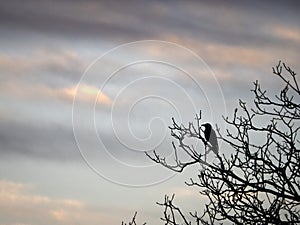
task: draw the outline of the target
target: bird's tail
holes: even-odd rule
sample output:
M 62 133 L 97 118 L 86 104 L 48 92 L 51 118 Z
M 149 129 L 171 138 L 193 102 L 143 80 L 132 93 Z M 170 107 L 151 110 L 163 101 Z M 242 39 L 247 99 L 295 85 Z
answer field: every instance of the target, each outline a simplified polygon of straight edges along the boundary
M 213 151 L 217 156 L 219 152 L 219 148 L 217 144 L 215 145 L 210 145 L 212 144 L 208 142 L 208 146 L 207 144 L 208 148 L 208 149 L 207 153 L 211 151 Z

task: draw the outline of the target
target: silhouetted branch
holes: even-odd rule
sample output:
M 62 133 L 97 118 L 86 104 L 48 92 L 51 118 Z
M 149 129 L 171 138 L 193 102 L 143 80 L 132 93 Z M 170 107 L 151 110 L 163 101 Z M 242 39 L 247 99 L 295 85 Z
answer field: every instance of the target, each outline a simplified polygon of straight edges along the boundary
M 128 225 L 137 225 L 136 221 L 136 217 L 137 213 L 136 211 L 135 213 L 131 220 L 128 224 Z M 121 225 L 127 225 L 127 223 L 126 223 L 122 221 Z M 144 225 L 146 225 L 146 223 L 141 224 Z
M 165 194 L 164 202 L 162 203 L 158 203 L 157 201 L 157 204 L 163 207 L 164 207 L 163 217 L 160 219 L 165 222 L 163 223 L 166 225 L 178 225 L 179 223 L 183 225 L 191 225 L 192 223 L 193 222 L 189 221 L 179 207 L 178 207 L 173 203 L 175 195 L 174 194 L 170 197 L 166 195 Z

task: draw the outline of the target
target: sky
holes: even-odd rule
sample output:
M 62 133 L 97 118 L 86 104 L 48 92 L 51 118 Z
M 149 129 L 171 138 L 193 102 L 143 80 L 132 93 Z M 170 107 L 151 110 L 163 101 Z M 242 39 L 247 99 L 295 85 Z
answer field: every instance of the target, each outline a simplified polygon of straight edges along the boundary
M 182 1 L 136 0 L 132 1 L 76 0 L 25 0 L 0 1 L 0 225 L 77 224 L 96 224 L 111 225 L 130 220 L 134 212 L 138 210 L 138 221 L 158 225 L 163 211 L 155 203 L 163 200 L 165 194 L 176 194 L 176 202 L 186 210 L 202 209 L 204 200 L 195 189 L 186 187 L 183 183 L 197 172 L 197 168 L 190 168 L 182 174 L 175 174 L 154 163 L 145 156 L 144 152 L 155 149 L 172 160 L 171 136 L 168 127 L 172 123 L 171 117 L 183 123 L 194 120 L 195 113 L 202 112 L 202 121 L 217 124 L 224 132 L 226 125 L 221 116 L 230 116 L 241 98 L 251 105 L 253 81 L 257 80 L 272 94 L 282 86 L 278 78 L 272 75 L 272 67 L 282 60 L 296 71 L 300 71 L 300 26 L 299 3 L 295 1 Z M 220 146 L 220 152 L 226 152 L 225 147 Z M 201 152 L 204 146 L 198 146 Z

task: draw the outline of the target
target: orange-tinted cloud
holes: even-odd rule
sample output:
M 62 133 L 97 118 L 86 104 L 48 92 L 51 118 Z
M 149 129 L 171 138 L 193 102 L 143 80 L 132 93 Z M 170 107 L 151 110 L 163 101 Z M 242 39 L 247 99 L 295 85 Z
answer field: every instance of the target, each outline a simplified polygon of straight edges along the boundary
M 248 46 L 233 45 L 229 45 L 217 42 L 211 42 L 203 40 L 199 38 L 196 39 L 192 38 L 182 37 L 170 34 L 167 34 L 162 36 L 163 39 L 167 39 L 176 43 L 182 44 L 184 46 L 194 46 L 191 50 L 198 54 L 201 57 L 219 65 L 231 64 L 251 66 L 252 67 L 260 63 L 268 62 L 272 56 L 270 52 L 260 48 L 253 48 L 253 46 L 247 47 Z
M 60 90 L 60 92 L 62 95 L 67 97 L 73 100 L 76 96 L 76 100 L 78 100 L 90 102 L 95 102 L 96 99 L 98 104 L 99 104 L 108 106 L 112 104 L 112 100 L 105 94 L 99 89 L 97 87 L 85 84 L 81 84 L 78 86 L 74 86 Z
M 34 189 L 31 185 L 21 184 L 23 183 L 17 183 L 5 180 L 0 180 L 0 218 L 2 218 L 2 222 L 9 221 L 8 224 L 59 224 L 63 225 L 84 224 L 94 225 L 103 224 L 114 224 L 121 222 L 115 220 L 112 214 L 102 212 L 90 206 L 84 202 L 73 199 L 68 199 L 54 198 L 33 193 Z
M 273 31 L 274 35 L 282 39 L 284 39 L 288 41 L 292 41 L 297 42 L 300 44 L 300 30 L 298 29 L 286 26 L 281 26 L 277 25 L 279 26 L 274 26 Z
M 74 97 L 76 97 L 76 100 L 93 103 L 97 100 L 97 104 L 102 105 L 109 106 L 112 104 L 112 100 L 103 92 L 99 89 L 97 87 L 85 84 L 80 85 L 77 87 L 77 85 L 64 88 L 51 88 L 47 86 L 41 85 L 31 85 L 17 82 L 13 83 L 11 82 L 8 82 L 0 84 L 0 88 L 4 91 L 13 95 L 15 95 L 21 98 L 27 97 L 45 99 L 49 98 L 56 99 L 63 99 L 73 103 Z
M 56 73 L 60 71 L 83 71 L 85 65 L 80 59 L 76 52 L 72 51 L 68 49 L 58 50 L 38 49 L 34 51 L 27 55 L 21 55 L 15 56 L 4 54 L 0 54 L 0 71 L 8 73 L 13 73 L 23 75 L 39 70 L 46 71 L 52 71 Z

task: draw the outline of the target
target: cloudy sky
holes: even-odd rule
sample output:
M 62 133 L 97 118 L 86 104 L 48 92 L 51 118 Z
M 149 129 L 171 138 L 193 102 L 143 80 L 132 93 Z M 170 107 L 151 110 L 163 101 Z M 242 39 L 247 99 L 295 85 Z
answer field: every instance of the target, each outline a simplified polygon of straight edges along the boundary
M 196 113 L 202 110 L 203 122 L 217 123 L 224 129 L 223 115 L 230 115 L 237 104 L 239 98 L 251 102 L 252 95 L 250 91 L 253 81 L 258 80 L 271 92 L 281 86 L 276 77 L 272 76 L 271 68 L 281 59 L 299 72 L 300 49 L 299 4 L 294 1 L 209 1 L 174 1 L 136 0 L 132 1 L 76 0 L 31 0 L 23 1 L 0 1 L 0 191 L 0 225 L 77 224 L 120 224 L 122 220 L 129 220 L 135 211 L 139 212 L 138 220 L 158 224 L 161 210 L 154 202 L 163 200 L 164 194 L 176 194 L 177 200 L 186 210 L 200 208 L 201 196 L 195 191 L 185 188 L 183 183 L 194 170 L 188 171 L 184 174 L 176 175 L 153 163 L 144 155 L 144 151 L 156 149 L 162 154 L 172 157 L 171 140 L 167 126 L 171 124 L 171 116 L 182 122 L 193 120 Z

